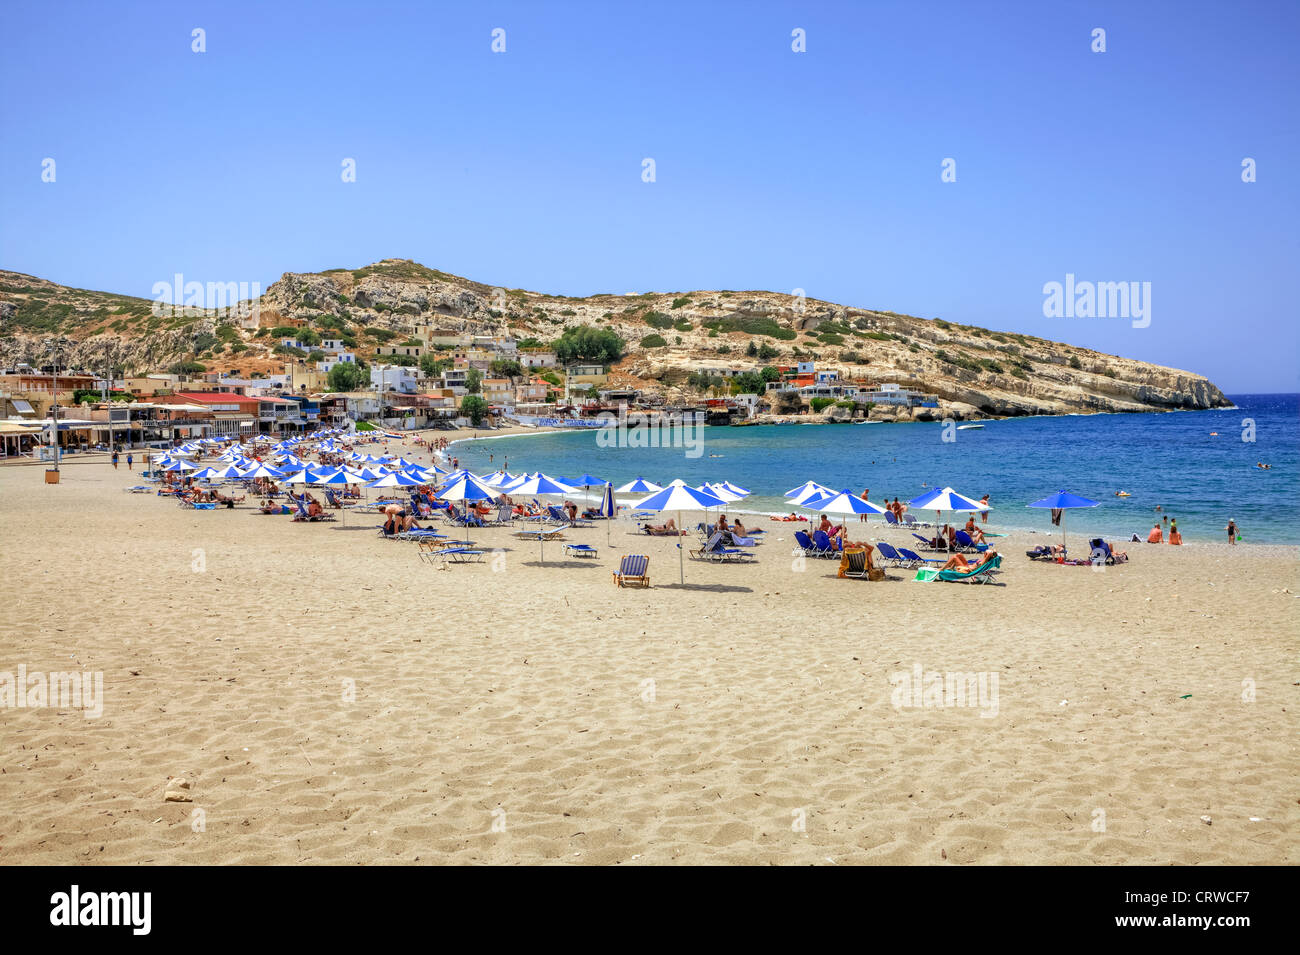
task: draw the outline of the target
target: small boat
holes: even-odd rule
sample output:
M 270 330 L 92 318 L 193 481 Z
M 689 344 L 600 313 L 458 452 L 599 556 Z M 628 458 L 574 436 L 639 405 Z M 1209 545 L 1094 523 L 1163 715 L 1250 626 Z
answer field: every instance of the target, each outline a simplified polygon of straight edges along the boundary
M 957 430 L 966 430 L 983 429 L 985 425 L 981 424 L 966 424 L 958 426 Z

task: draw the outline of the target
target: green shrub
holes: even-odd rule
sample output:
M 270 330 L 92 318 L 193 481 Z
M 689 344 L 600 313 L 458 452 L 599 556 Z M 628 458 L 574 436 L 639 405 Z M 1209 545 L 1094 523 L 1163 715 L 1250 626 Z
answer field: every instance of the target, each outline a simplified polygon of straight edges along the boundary
M 820 413 L 828 407 L 834 404 L 834 400 L 830 398 L 819 397 L 810 399 L 810 406 L 815 413 Z
M 642 348 L 651 348 L 666 347 L 667 342 L 661 335 L 655 334 L 644 336 L 639 343 Z
M 673 326 L 674 321 L 671 317 L 659 312 L 651 311 L 645 314 L 644 319 L 645 323 L 656 329 L 665 330 Z
M 690 300 L 688 296 L 684 296 L 674 299 L 670 307 L 670 308 L 675 310 L 689 304 Z
M 761 316 L 725 316 L 706 320 L 702 323 L 705 328 L 715 329 L 721 332 L 738 332 L 750 335 L 764 336 L 781 340 L 791 341 L 797 339 L 797 333 L 792 329 L 785 327 L 772 318 Z

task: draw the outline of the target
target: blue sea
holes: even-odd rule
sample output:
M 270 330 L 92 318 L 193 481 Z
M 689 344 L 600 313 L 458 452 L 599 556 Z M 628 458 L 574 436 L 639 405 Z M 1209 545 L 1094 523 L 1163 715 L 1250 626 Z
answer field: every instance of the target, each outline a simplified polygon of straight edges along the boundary
M 755 492 L 729 512 L 789 513 L 783 493 L 810 479 L 859 494 L 869 487 L 872 502 L 913 499 L 934 486 L 949 486 L 974 500 L 991 493 L 990 528 L 1051 530 L 1048 512 L 1025 506 L 1060 489 L 1099 501 L 1100 507 L 1068 513 L 1068 529 L 1114 536 L 1146 535 L 1156 517 L 1175 517 L 1186 540 L 1226 540 L 1223 528 L 1232 517 L 1246 542 L 1293 544 L 1300 542 L 1295 504 L 1300 497 L 1300 395 L 1230 395 L 1236 409 L 1189 412 L 1028 417 L 983 422 L 984 428 L 955 431 L 955 441 L 944 442 L 942 423 L 720 427 L 702 428 L 703 456 L 690 458 L 679 448 L 599 448 L 595 433 L 578 431 L 461 441 L 451 447 L 463 466 L 484 474 L 508 461 L 511 472 L 539 470 L 562 479 L 588 473 L 619 485 L 639 476 L 663 484 L 677 477 L 691 484 L 726 480 Z

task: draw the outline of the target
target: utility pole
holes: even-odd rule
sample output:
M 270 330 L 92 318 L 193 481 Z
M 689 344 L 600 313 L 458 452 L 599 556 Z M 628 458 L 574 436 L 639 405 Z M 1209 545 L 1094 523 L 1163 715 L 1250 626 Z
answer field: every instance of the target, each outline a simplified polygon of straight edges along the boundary
M 54 463 L 54 471 L 59 472 L 60 454 L 58 442 L 58 404 L 57 395 L 58 351 L 59 339 L 56 335 L 53 341 L 53 400 L 51 410 L 51 440 L 53 445 Z

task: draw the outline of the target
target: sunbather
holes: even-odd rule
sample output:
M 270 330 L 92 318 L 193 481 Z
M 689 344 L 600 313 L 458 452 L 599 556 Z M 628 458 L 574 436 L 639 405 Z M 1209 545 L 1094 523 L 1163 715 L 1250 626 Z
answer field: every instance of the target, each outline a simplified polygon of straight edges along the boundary
M 1147 539 L 1147 543 L 1156 543 L 1158 544 L 1163 542 L 1163 535 L 1161 526 L 1157 521 L 1154 525 Z
M 988 563 L 997 556 L 997 552 L 991 548 L 981 555 L 979 560 L 973 563 L 968 561 L 964 554 L 954 554 L 939 570 L 945 570 L 972 571 Z
M 976 525 L 973 514 L 968 520 L 965 526 L 966 533 L 978 544 L 985 543 L 985 539 L 984 532 Z
M 675 524 L 674 519 L 669 518 L 663 525 L 646 525 L 645 530 L 647 534 L 654 536 L 677 536 L 679 532 Z

